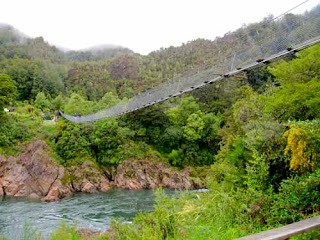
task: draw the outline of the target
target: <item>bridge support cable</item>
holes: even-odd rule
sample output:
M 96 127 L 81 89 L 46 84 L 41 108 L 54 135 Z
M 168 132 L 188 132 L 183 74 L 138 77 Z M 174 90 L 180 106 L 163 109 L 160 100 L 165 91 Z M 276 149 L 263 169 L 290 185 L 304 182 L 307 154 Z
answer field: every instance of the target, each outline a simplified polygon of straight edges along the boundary
M 243 31 L 247 31 L 235 40 L 231 47 L 227 51 L 224 58 L 219 60 L 214 66 L 203 66 L 197 69 L 193 72 L 188 72 L 179 77 L 169 81 L 162 85 L 140 93 L 128 101 L 98 112 L 80 117 L 66 114 L 62 111 L 59 112 L 63 117 L 73 122 L 80 123 L 90 122 L 94 121 L 118 116 L 153 105 L 195 90 L 224 79 L 256 68 L 264 64 L 268 64 L 279 59 L 295 53 L 316 44 L 320 42 L 320 5 L 313 10 L 312 14 L 301 15 L 300 20 L 293 24 L 282 29 L 283 33 L 279 36 L 279 32 L 273 32 L 269 33 L 254 43 L 250 43 L 245 39 L 249 38 L 250 33 L 248 28 L 244 28 Z M 271 29 L 276 29 L 286 15 L 283 15 L 281 18 L 277 17 L 267 23 L 261 22 L 261 28 L 268 26 Z

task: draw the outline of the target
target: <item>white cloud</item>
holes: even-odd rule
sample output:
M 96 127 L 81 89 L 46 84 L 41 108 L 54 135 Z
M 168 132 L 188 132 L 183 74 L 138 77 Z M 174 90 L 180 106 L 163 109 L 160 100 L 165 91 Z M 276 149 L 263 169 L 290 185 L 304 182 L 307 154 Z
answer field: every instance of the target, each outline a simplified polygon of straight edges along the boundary
M 2 0 L 0 22 L 9 23 L 31 37 L 42 36 L 50 43 L 72 49 L 82 49 L 98 44 L 111 43 L 128 47 L 139 53 L 146 54 L 161 47 L 176 46 L 188 41 L 198 38 L 214 39 L 216 36 L 220 36 L 229 31 L 238 28 L 243 24 L 258 21 L 269 14 L 278 15 L 303 1 L 301 0 L 270 0 L 266 1 L 256 0 L 244 0 L 240 1 L 232 0 L 143 0 L 54 0 Z M 318 0 L 309 0 L 308 4 L 303 5 L 298 11 L 308 8 L 317 4 Z

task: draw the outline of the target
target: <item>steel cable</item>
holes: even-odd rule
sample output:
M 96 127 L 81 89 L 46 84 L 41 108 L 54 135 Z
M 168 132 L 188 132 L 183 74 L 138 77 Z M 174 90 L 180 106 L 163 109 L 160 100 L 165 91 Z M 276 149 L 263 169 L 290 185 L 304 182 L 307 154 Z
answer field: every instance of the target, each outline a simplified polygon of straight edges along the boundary
M 240 44 L 240 47 L 235 45 L 233 49 L 228 49 L 228 54 L 219 62 L 213 66 L 203 66 L 197 69 L 192 73 L 186 73 L 179 77 L 173 79 L 164 84 L 149 90 L 142 92 L 126 102 L 121 102 L 120 104 L 93 114 L 79 117 L 66 114 L 62 111 L 59 112 L 63 117 L 73 122 L 80 123 L 89 122 L 121 115 L 164 101 L 172 97 L 178 96 L 223 79 L 226 77 L 238 74 L 244 71 L 257 67 L 262 64 L 270 62 L 274 60 L 320 42 L 320 17 L 316 14 L 306 14 L 299 17 L 299 22 L 281 28 L 283 34 L 279 35 L 276 31 L 256 41 L 250 37 L 250 28 L 243 29 L 243 33 L 240 37 L 234 38 L 234 42 Z M 261 26 L 267 27 L 280 28 L 281 21 L 293 10 L 301 6 L 309 0 L 304 2 L 266 23 L 260 23 Z M 241 33 L 239 30 L 230 35 Z M 241 46 L 246 43 L 246 46 Z M 316 12 L 316 9 L 312 11 Z

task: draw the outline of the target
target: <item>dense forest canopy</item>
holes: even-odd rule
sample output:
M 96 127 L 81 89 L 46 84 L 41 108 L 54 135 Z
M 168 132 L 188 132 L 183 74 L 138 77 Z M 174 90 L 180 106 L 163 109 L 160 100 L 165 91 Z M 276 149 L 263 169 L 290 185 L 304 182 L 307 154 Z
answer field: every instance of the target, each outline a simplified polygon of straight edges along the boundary
M 318 30 L 313 27 L 320 24 L 319 12 L 320 6 L 302 15 L 288 14 L 278 21 L 271 21 L 274 16 L 269 16 L 259 23 L 251 24 L 212 40 L 198 39 L 189 42 L 179 47 L 171 47 L 152 52 L 146 56 L 139 55 L 126 48 L 115 46 L 102 46 L 82 51 L 71 51 L 64 53 L 57 48 L 48 44 L 42 37 L 32 39 L 24 36 L 9 26 L 0 27 L 0 71 L 6 73 L 18 83 L 19 95 L 19 100 L 34 100 L 36 96 L 34 92 L 43 92 L 53 98 L 60 92 L 68 96 L 75 92 L 90 100 L 96 101 L 102 98 L 105 93 L 112 92 L 121 98 L 129 98 L 145 89 L 151 88 L 187 73 L 209 66 L 216 66 L 222 73 L 230 69 L 230 58 L 237 52 L 237 60 L 234 65 L 255 61 L 262 51 L 266 57 L 284 46 L 291 46 L 290 41 L 298 42 L 302 35 L 305 39 L 310 34 L 315 35 Z M 290 36 L 284 39 L 284 34 Z M 312 18 L 312 22 L 305 20 Z
M 66 54 L 68 60 L 73 61 L 81 62 L 94 61 L 101 61 L 117 57 L 123 54 L 133 54 L 133 51 L 127 48 L 121 47 L 122 46 L 108 45 L 103 45 L 101 46 L 97 46 L 86 50 L 78 51 L 67 51 Z

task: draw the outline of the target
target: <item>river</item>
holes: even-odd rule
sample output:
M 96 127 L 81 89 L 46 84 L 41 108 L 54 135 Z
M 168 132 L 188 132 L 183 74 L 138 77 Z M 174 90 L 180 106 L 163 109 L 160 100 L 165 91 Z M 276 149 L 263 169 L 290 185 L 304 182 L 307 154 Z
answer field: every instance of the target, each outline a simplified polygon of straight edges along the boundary
M 111 220 L 117 217 L 126 222 L 130 222 L 137 213 L 152 211 L 154 202 L 154 194 L 152 190 L 141 190 L 135 191 L 115 189 L 107 193 L 87 194 L 75 194 L 70 198 L 64 199 L 60 201 L 47 203 L 16 198 L 3 198 L 0 202 L 0 236 L 5 236 L 9 240 L 18 240 L 23 239 L 24 228 L 28 227 L 41 233 L 44 238 L 48 237 L 53 230 L 60 226 L 63 219 L 70 224 L 75 224 L 79 228 L 83 227 L 92 229 L 105 231 L 109 227 Z M 168 195 L 174 194 L 174 190 L 165 190 Z

